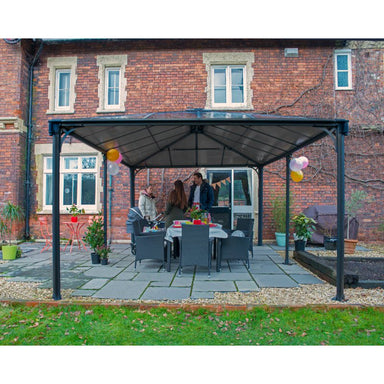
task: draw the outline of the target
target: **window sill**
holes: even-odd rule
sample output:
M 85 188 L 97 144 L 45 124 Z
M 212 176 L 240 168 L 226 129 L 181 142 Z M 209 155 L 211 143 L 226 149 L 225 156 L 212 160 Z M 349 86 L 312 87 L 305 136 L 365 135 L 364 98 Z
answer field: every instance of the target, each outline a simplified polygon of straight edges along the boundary
M 112 113 L 121 112 L 125 112 L 125 108 L 119 108 L 115 109 L 98 109 L 97 108 L 96 113 Z
M 61 110 L 55 111 L 57 110 L 51 111 L 53 110 L 49 110 L 45 113 L 48 115 L 59 114 L 73 114 L 76 112 L 73 110 L 67 110 L 63 111 Z

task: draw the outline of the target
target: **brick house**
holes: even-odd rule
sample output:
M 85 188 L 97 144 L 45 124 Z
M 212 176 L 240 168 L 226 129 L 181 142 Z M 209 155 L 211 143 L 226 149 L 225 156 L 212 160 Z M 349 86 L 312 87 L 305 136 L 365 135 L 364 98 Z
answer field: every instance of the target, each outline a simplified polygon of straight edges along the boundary
M 200 109 L 226 111 L 243 111 L 280 115 L 346 119 L 350 121 L 350 135 L 346 137 L 345 148 L 346 197 L 355 189 L 365 189 L 370 197 L 360 215 L 359 240 L 375 240 L 384 235 L 377 230 L 383 221 L 384 175 L 383 133 L 384 41 L 306 40 L 175 40 L 130 40 L 124 39 L 80 40 L 23 39 L 14 41 L 0 40 L 0 138 L 2 145 L 0 203 L 10 200 L 25 206 L 28 221 L 19 234 L 39 238 L 38 215 L 50 216 L 52 204 L 51 197 L 51 138 L 48 134 L 48 121 L 55 118 L 67 119 Z M 89 215 L 102 209 L 102 154 L 69 137 L 62 148 L 61 175 L 61 204 L 62 220 L 66 219 L 66 208 L 74 202 L 83 207 Z M 303 181 L 292 185 L 295 213 L 310 205 L 336 204 L 336 158 L 332 140 L 328 137 L 300 151 L 298 155 L 305 155 L 311 160 Z M 242 215 L 257 217 L 257 175 L 253 169 L 207 169 L 201 170 L 212 184 L 219 183 L 218 204 L 232 206 L 231 221 Z M 110 206 L 110 236 L 113 241 L 129 241 L 125 226 L 129 205 L 130 170 L 122 168 L 118 175 L 108 178 Z M 136 201 L 143 186 L 148 183 L 154 184 L 158 211 L 162 211 L 174 180 L 181 179 L 188 185 L 194 169 L 144 169 L 136 175 Z M 264 239 L 272 238 L 270 196 L 285 189 L 285 161 L 280 161 L 266 167 L 264 171 Z

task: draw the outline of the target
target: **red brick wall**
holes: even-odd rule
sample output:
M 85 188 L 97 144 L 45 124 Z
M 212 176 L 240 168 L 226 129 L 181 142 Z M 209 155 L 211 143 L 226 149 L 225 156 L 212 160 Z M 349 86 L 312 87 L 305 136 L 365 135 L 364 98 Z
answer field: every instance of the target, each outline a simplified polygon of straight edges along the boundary
M 52 139 L 48 135 L 48 120 L 55 118 L 72 118 L 104 116 L 95 112 L 98 107 L 98 68 L 96 63 L 97 55 L 118 54 L 127 54 L 128 61 L 125 72 L 127 83 L 126 113 L 136 113 L 183 110 L 189 108 L 205 108 L 207 76 L 202 53 L 215 51 L 254 52 L 255 58 L 252 85 L 254 112 L 332 118 L 347 118 L 354 129 L 361 124 L 377 122 L 377 116 L 383 116 L 381 99 L 382 95 L 377 92 L 379 82 L 383 77 L 383 49 L 358 51 L 353 57 L 355 91 L 334 91 L 333 58 L 334 43 L 325 40 L 316 42 L 297 41 L 239 40 L 201 41 L 135 40 L 111 41 L 105 42 L 89 41 L 45 46 L 35 73 L 34 94 L 34 121 L 36 125 L 35 143 L 50 143 Z M 372 239 L 379 217 L 383 217 L 384 210 L 378 202 L 383 200 L 383 182 L 366 182 L 371 178 L 383 180 L 383 157 L 379 153 L 383 143 L 382 133 L 378 132 L 370 136 L 346 138 L 346 191 L 347 197 L 352 188 L 365 188 L 375 201 L 367 204 L 361 218 L 361 239 Z M 311 204 L 336 204 L 336 190 L 335 167 L 336 157 L 331 139 L 326 139 L 299 153 L 309 157 L 310 165 L 305 171 L 305 179 L 299 183 L 291 183 L 297 212 Z M 47 58 L 57 56 L 78 56 L 75 114 L 67 115 L 47 115 L 48 105 L 48 77 Z M 129 170 L 122 167 L 119 175 L 114 177 L 112 217 L 113 239 L 126 239 L 125 222 L 129 207 Z M 265 174 L 265 238 L 272 236 L 270 228 L 269 193 L 285 184 L 285 161 L 266 167 Z M 154 184 L 155 192 L 160 198 L 159 209 L 163 209 L 165 199 L 175 179 L 185 180 L 193 170 L 151 170 L 149 180 Z M 140 190 L 147 181 L 147 171 L 143 170 L 137 175 L 136 201 Z M 285 47 L 299 47 L 299 58 L 284 58 Z M 33 189 L 33 205 L 36 210 L 36 185 Z M 377 106 L 374 115 L 366 106 Z M 377 72 L 381 79 L 373 78 L 372 71 Z M 374 149 L 374 158 L 366 156 Z M 360 77 L 370 80 L 357 82 Z

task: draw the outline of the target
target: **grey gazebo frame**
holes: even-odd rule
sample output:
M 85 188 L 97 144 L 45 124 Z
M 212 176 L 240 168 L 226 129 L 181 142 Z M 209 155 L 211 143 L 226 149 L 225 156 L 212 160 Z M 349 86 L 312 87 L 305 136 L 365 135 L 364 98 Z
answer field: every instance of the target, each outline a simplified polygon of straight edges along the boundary
M 123 157 L 122 164 L 130 168 L 130 204 L 134 207 L 135 171 L 142 168 L 247 167 L 256 169 L 259 178 L 258 203 L 258 245 L 263 245 L 263 171 L 265 166 L 281 159 L 286 158 L 286 199 L 289 199 L 290 179 L 289 161 L 294 152 L 327 136 L 333 138 L 337 157 L 337 272 L 335 300 L 344 301 L 344 150 L 344 138 L 348 133 L 348 121 L 341 119 L 318 119 L 310 118 L 264 115 L 252 113 L 193 110 L 180 112 L 169 112 L 99 118 L 55 120 L 49 120 L 49 135 L 53 137 L 52 147 L 53 165 L 53 196 L 52 219 L 53 245 L 53 300 L 61 300 L 60 279 L 60 206 L 59 200 L 60 182 L 60 159 L 61 147 L 67 136 L 71 136 L 103 153 L 104 165 L 104 189 L 103 194 L 105 238 L 107 242 L 107 155 L 108 149 L 117 148 Z M 287 213 L 285 263 L 289 264 L 288 253 L 289 225 L 289 204 L 286 204 Z

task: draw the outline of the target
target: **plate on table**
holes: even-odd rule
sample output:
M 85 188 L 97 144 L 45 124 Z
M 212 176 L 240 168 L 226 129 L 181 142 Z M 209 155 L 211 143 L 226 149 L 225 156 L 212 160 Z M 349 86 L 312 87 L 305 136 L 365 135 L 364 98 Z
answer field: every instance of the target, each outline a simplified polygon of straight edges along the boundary
M 210 223 L 209 225 L 210 229 L 212 227 L 217 227 L 217 225 L 212 223 Z
M 181 224 L 175 224 L 174 223 L 173 228 L 182 228 Z

